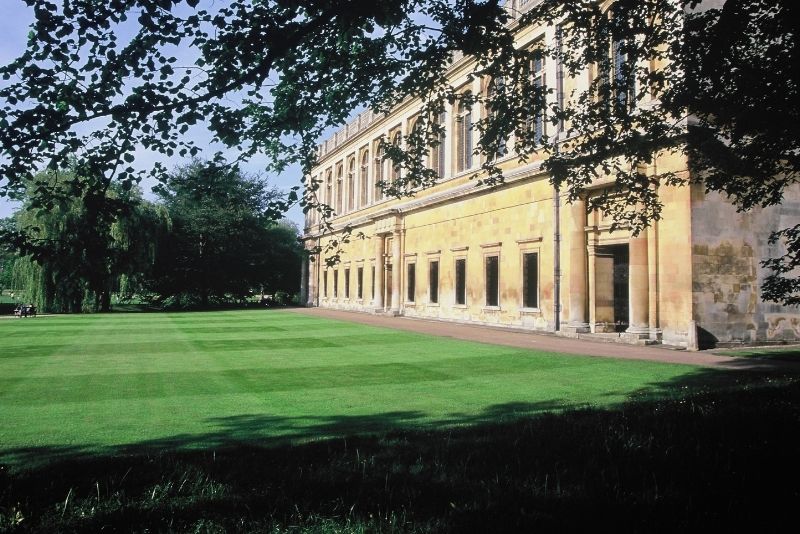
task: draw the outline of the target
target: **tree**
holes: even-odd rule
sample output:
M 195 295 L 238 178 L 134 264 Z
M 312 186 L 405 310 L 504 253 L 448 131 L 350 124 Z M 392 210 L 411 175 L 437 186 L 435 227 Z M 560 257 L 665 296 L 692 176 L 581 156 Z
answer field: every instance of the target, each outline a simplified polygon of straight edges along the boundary
M 591 202 L 637 232 L 661 215 L 657 184 L 684 184 L 688 178 L 672 174 L 650 175 L 642 171 L 661 152 L 679 152 L 690 158 L 693 176 L 709 189 L 729 195 L 741 210 L 780 203 L 784 189 L 798 181 L 798 48 L 797 6 L 789 0 L 728 0 L 714 9 L 698 10 L 698 0 L 616 0 L 609 11 L 606 3 L 543 0 L 518 17 L 499 0 L 400 0 L 396 2 L 370 2 L 363 0 L 233 1 L 221 7 L 197 10 L 198 0 L 114 0 L 106 2 L 27 0 L 37 14 L 25 54 L 0 70 L 8 84 L 0 90 L 4 115 L 0 115 L 0 171 L 10 192 L 43 165 L 56 169 L 69 157 L 77 157 L 82 174 L 97 177 L 88 189 L 102 189 L 111 179 L 128 188 L 142 177 L 129 166 L 136 145 L 167 154 L 196 154 L 199 149 L 183 136 L 190 126 L 205 118 L 216 140 L 239 150 L 243 159 L 263 152 L 271 157 L 270 171 L 298 161 L 307 173 L 315 160 L 315 141 L 327 127 L 341 124 L 358 105 L 384 110 L 411 96 L 422 99 L 421 122 L 404 147 L 386 145 L 386 157 L 407 168 L 402 181 L 386 188 L 399 195 L 408 181 L 424 186 L 434 183 L 437 175 L 423 165 L 425 153 L 438 142 L 441 127 L 437 120 L 446 102 L 488 105 L 493 112 L 476 122 L 479 133 L 476 151 L 488 157 L 481 180 L 491 184 L 503 181 L 491 158 L 513 133 L 515 155 L 524 160 L 537 151 L 550 151 L 546 165 L 554 184 L 574 200 L 599 173 L 613 177 L 615 186 Z M 533 82 L 529 69 L 538 56 L 560 61 L 572 77 L 593 69 L 597 75 L 586 93 L 570 95 L 571 107 L 548 107 L 549 87 Z M 790 227 L 772 236 L 784 242 L 788 253 L 765 263 L 773 270 L 763 296 L 789 304 L 799 304 L 800 281 L 790 273 L 800 265 L 800 227 Z M 477 63 L 475 75 L 492 80 L 494 89 L 487 95 L 458 95 L 443 75 L 455 54 L 471 55 Z M 557 23 L 562 30 L 559 48 L 516 49 L 515 31 L 542 23 Z M 549 139 L 528 126 L 539 117 L 569 125 L 569 141 Z M 183 68 L 171 53 L 176 47 L 194 49 L 197 61 Z M 330 213 L 313 195 L 319 184 L 308 183 L 304 207 Z M 661 105 L 645 108 L 632 105 L 647 93 L 657 95 Z M 134 25 L 135 37 L 123 42 L 117 39 L 119 27 Z M 45 188 L 35 195 L 40 205 L 51 205 L 55 194 Z M 80 134 L 83 124 L 97 125 L 89 135 Z
M 233 300 L 239 301 L 252 294 L 254 288 L 294 289 L 296 284 L 287 283 L 287 278 L 298 278 L 301 247 L 294 232 L 287 236 L 285 227 L 275 224 L 268 205 L 280 195 L 275 189 L 268 188 L 264 180 L 242 175 L 236 168 L 217 162 L 195 162 L 177 169 L 155 191 L 169 214 L 171 229 L 162 236 L 157 246 L 158 252 L 151 278 L 146 285 L 157 301 L 181 305 L 207 306 L 212 303 Z
M 27 191 L 35 192 L 35 184 L 47 183 L 48 188 L 59 193 L 61 201 L 49 209 L 40 208 L 31 197 L 26 197 L 21 209 L 14 214 L 13 225 L 4 229 L 0 237 L 7 247 L 18 252 L 13 268 L 13 286 L 25 290 L 25 298 L 43 310 L 61 312 L 110 311 L 111 295 L 122 284 L 129 287 L 152 260 L 153 250 L 148 246 L 163 224 L 163 218 L 156 207 L 142 200 L 138 190 L 120 191 L 113 188 L 101 197 L 88 192 L 77 196 L 66 194 L 85 179 L 70 172 L 48 172 L 36 176 L 33 183 L 27 185 Z

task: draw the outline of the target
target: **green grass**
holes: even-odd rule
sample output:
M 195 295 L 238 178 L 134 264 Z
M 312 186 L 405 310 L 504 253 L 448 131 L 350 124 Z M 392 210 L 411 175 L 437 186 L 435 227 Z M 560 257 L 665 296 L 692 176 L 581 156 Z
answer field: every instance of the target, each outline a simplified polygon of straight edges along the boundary
M 800 383 L 792 375 L 715 371 L 698 367 L 552 354 L 458 341 L 316 318 L 284 311 L 262 310 L 163 314 L 152 313 L 46 317 L 0 321 L 0 532 L 190 531 L 195 532 L 523 532 L 537 530 L 681 530 L 705 528 L 765 528 L 783 523 L 800 501 L 795 482 L 800 476 L 796 455 L 800 432 Z
M 800 360 L 800 345 L 790 345 L 792 346 L 768 347 L 757 347 L 727 350 L 719 350 L 715 352 L 718 354 L 734 357 L 772 359 L 777 360 L 796 361 Z
M 541 412 L 588 406 L 611 406 L 643 392 L 656 392 L 698 371 L 694 367 L 551 354 L 460 341 L 309 317 L 289 312 L 261 310 L 171 314 L 117 314 L 44 317 L 0 322 L 3 349 L 0 358 L 0 460 L 14 465 L 43 460 L 63 450 L 110 454 L 124 447 L 216 447 L 236 442 L 278 443 L 287 440 L 308 440 L 365 432 L 380 432 L 401 428 L 435 428 L 513 418 Z

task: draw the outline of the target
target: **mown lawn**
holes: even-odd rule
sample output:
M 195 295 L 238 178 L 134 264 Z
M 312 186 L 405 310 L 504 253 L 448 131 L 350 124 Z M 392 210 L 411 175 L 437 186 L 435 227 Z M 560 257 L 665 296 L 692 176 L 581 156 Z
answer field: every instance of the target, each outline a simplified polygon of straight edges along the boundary
M 697 371 L 692 367 L 541 353 L 432 337 L 310 317 L 291 312 L 259 310 L 168 314 L 143 313 L 45 317 L 0 321 L 2 349 L 0 360 L 0 460 L 13 465 L 42 461 L 65 452 L 111 453 L 127 447 L 213 447 L 238 442 L 268 443 L 286 439 L 305 440 L 402 428 L 434 428 L 506 419 L 546 411 L 588 406 L 611 406 L 643 392 L 659 391 Z
M 800 382 L 789 373 L 720 372 L 695 367 L 544 353 L 458 341 L 316 318 L 287 311 L 262 310 L 164 314 L 151 313 L 48 317 L 0 321 L 0 532 L 52 531 L 267 532 L 510 532 L 601 529 L 646 531 L 779 526 L 799 504 L 797 446 L 800 429 Z

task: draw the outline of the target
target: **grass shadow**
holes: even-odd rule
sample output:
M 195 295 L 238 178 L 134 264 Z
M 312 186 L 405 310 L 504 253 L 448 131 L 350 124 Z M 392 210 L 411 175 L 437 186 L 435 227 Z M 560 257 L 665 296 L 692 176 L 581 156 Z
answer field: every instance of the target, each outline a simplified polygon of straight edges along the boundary
M 796 484 L 800 469 L 796 458 L 800 424 L 800 382 L 793 375 L 704 370 L 638 391 L 633 401 L 608 409 L 569 406 L 561 399 L 538 403 L 507 403 L 490 406 L 478 414 L 454 413 L 434 423 L 424 423 L 424 412 L 398 411 L 365 415 L 291 418 L 252 414 L 215 419 L 213 432 L 130 444 L 98 453 L 91 445 L 18 449 L 4 453 L 31 467 L 15 472 L 0 467 L 0 531 L 147 531 L 480 532 L 600 529 L 669 531 L 703 528 L 768 528 L 789 521 L 800 499 Z M 264 436 L 279 429 L 285 436 Z

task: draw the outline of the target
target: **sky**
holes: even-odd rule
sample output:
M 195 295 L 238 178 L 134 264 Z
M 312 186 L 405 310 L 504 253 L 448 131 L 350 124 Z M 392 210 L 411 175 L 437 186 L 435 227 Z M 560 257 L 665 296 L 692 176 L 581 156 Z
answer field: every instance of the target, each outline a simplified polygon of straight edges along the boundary
M 22 0 L 0 0 L 0 64 L 6 64 L 20 55 L 24 49 L 30 25 L 33 19 L 32 10 L 26 6 Z M 263 173 L 267 159 L 261 156 L 242 166 L 247 174 L 259 174 L 268 178 L 270 184 L 286 191 L 292 187 L 300 184 L 301 172 L 298 166 L 289 167 L 279 175 Z M 139 169 L 149 169 L 158 160 L 170 169 L 189 161 L 175 157 L 171 158 L 141 149 L 135 152 L 134 166 Z M 189 131 L 187 135 L 210 157 L 221 147 L 211 145 L 209 132 L 201 125 Z M 301 229 L 303 225 L 303 211 L 297 205 L 286 214 L 288 219 L 296 223 Z M 17 206 L 4 198 L 0 198 L 0 217 L 8 217 Z M 146 197 L 151 198 L 150 189 L 154 184 L 143 182 L 141 185 Z M 205 0 L 199 7 L 206 3 L 213 4 L 214 0 Z M 175 55 L 180 57 L 180 51 Z

